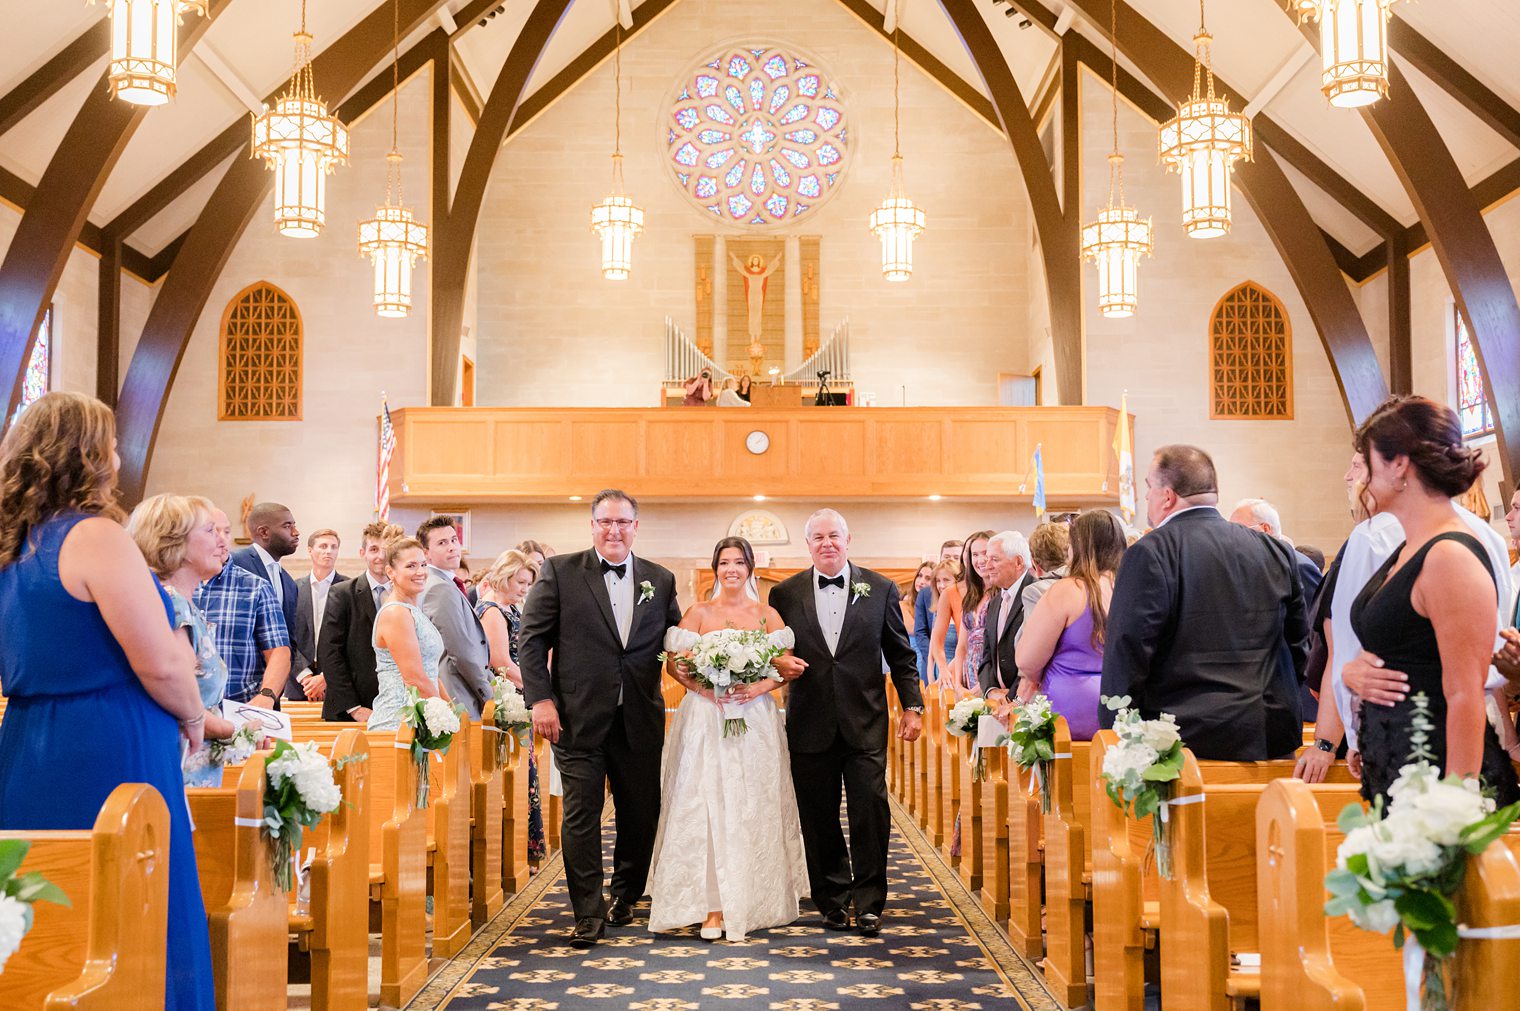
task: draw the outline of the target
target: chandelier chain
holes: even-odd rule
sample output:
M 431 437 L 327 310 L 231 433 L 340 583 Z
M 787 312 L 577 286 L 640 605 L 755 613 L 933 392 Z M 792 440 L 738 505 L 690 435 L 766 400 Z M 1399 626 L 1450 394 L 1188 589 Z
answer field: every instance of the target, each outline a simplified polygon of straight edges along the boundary
M 1118 104 L 1117 21 L 1117 0 L 1111 0 L 1111 20 L 1110 35 L 1111 51 L 1112 135 L 1113 144 L 1110 156 L 1110 189 L 1109 200 L 1110 206 L 1122 206 L 1124 202 L 1122 167 L 1122 155 L 1119 148 L 1118 119 Z
M 900 56 L 899 35 L 900 29 L 894 24 L 893 36 L 894 56 L 894 158 L 901 158 L 900 145 Z
M 393 0 L 393 53 L 392 130 L 392 144 L 388 157 L 386 200 L 387 206 L 391 206 L 394 192 L 394 206 L 404 206 L 400 165 L 402 158 L 399 147 L 399 46 L 400 0 Z
M 620 98 L 621 94 L 620 79 L 621 55 L 621 22 L 615 22 L 614 29 L 615 43 L 614 66 L 615 90 L 615 144 L 614 157 L 619 157 L 621 153 L 620 148 L 620 115 L 621 105 Z

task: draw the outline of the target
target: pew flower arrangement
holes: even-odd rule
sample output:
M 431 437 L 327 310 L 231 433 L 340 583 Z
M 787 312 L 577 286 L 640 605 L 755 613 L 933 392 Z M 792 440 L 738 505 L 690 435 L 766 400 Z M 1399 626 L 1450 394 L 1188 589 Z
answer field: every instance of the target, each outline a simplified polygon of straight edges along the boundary
M 1391 929 L 1395 947 L 1402 949 L 1409 1007 L 1440 1011 L 1448 1007 L 1444 971 L 1462 936 L 1453 899 L 1463 882 L 1467 860 L 1504 835 L 1520 813 L 1520 802 L 1495 811 L 1493 800 L 1483 797 L 1476 779 L 1442 778 L 1426 743 L 1431 725 L 1425 693 L 1414 695 L 1414 752 L 1390 789 L 1386 813 L 1380 797 L 1369 810 L 1356 803 L 1343 808 L 1337 822 L 1346 836 L 1338 848 L 1336 867 L 1327 874 L 1325 884 L 1332 897 L 1324 906 L 1327 916 L 1347 915 L 1361 929 L 1387 934 Z
M 507 757 L 508 735 L 515 739 L 520 747 L 527 748 L 531 738 L 532 717 L 523 697 L 514 684 L 504 678 L 493 678 L 494 702 L 494 725 L 500 731 L 496 736 L 496 757 L 498 765 L 504 765 Z
M 1113 728 L 1119 740 L 1105 752 L 1102 772 L 1108 796 L 1115 805 L 1137 819 L 1152 815 L 1153 839 L 1157 870 L 1166 880 L 1172 876 L 1170 848 L 1169 811 L 1173 783 L 1180 775 L 1183 763 L 1183 747 L 1173 714 L 1163 713 L 1156 720 L 1144 720 L 1138 711 L 1129 708 L 1130 696 L 1106 697 L 1101 700 L 1107 708 L 1117 712 Z
M 8 959 L 18 948 L 33 922 L 33 902 L 46 901 L 65 906 L 72 905 L 66 895 L 55 885 L 48 882 L 39 872 L 16 874 L 32 844 L 27 839 L 0 840 L 0 973 Z
M 460 708 L 437 695 L 423 700 L 415 687 L 408 687 L 406 704 L 401 711 L 402 720 L 414 730 L 410 751 L 417 768 L 416 806 L 421 809 L 427 808 L 429 793 L 428 754 L 435 751 L 441 755 L 446 754 L 456 733 L 460 731 Z
M 721 712 L 723 708 L 721 697 L 736 686 L 752 684 L 766 679 L 781 680 L 780 675 L 772 665 L 773 661 L 785 653 L 785 649 L 773 641 L 762 625 L 759 629 L 750 630 L 729 628 L 705 633 L 685 652 L 662 652 L 657 658 L 663 663 L 673 660 L 702 686 L 714 692 Z M 724 718 L 723 737 L 746 734 L 749 726 L 742 715 Z
M 296 744 L 277 739 L 266 763 L 266 778 L 263 831 L 271 843 L 271 860 L 278 888 L 289 892 L 293 884 L 292 857 L 299 851 L 304 828 L 314 827 L 323 815 L 334 811 L 342 801 L 341 790 L 334 781 L 331 767 L 313 740 Z
M 984 699 L 975 694 L 961 699 L 951 708 L 946 721 L 946 729 L 952 736 L 969 737 L 975 740 L 978 736 L 982 717 L 994 717 L 994 710 Z M 973 780 L 982 781 L 986 776 L 985 757 L 980 747 L 973 745 L 971 758 Z
M 1054 735 L 1056 715 L 1052 710 L 1049 698 L 1042 694 L 1037 694 L 1015 709 L 1013 723 L 1004 739 L 1012 759 L 1024 770 L 1032 771 L 1033 781 L 1030 785 L 1038 784 L 1043 812 L 1048 814 L 1051 809 L 1050 768 L 1055 756 L 1054 747 Z

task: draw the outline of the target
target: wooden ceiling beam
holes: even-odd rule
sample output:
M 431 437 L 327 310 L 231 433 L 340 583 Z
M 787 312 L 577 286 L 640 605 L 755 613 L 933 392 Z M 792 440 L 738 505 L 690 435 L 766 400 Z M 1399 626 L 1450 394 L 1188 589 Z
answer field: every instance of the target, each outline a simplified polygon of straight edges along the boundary
M 1389 23 L 1389 44 L 1396 54 L 1423 74 L 1513 146 L 1520 147 L 1520 112 L 1435 45 L 1419 33 L 1404 18 L 1394 17 Z
M 0 134 L 5 133 L 109 52 L 110 40 L 109 19 L 103 16 L 0 99 Z

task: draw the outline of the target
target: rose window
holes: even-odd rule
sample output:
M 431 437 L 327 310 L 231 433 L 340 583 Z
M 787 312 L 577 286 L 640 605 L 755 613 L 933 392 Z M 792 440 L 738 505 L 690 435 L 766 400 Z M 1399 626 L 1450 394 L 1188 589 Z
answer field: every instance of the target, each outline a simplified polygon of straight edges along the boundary
M 700 67 L 681 84 L 666 126 L 669 163 L 678 184 L 699 208 L 736 225 L 772 226 L 794 221 L 820 205 L 832 192 L 849 157 L 845 111 L 833 87 L 818 68 L 780 49 L 740 47 L 726 51 Z

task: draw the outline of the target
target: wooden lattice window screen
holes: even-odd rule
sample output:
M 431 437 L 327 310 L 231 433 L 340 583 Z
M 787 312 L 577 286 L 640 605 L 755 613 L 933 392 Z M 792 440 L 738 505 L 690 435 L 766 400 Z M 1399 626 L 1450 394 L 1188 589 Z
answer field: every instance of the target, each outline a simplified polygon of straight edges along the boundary
M 1269 291 L 1252 282 L 1245 282 L 1226 294 L 1213 309 L 1210 324 L 1211 417 L 1217 419 L 1292 420 L 1293 414 L 1292 356 L 1290 323 L 1284 307 Z
M 297 306 L 283 291 L 263 281 L 244 289 L 230 301 L 222 320 L 219 367 L 219 420 L 301 420 L 301 394 L 302 326 Z

